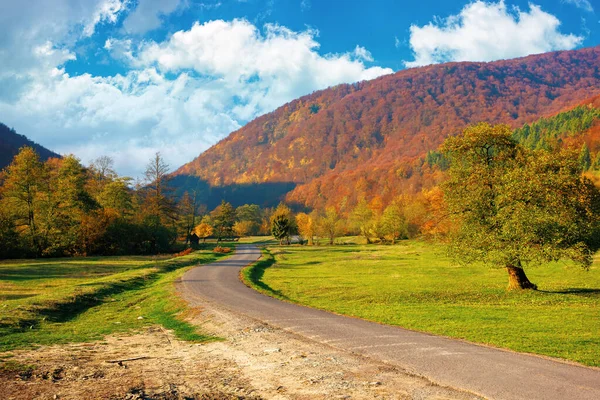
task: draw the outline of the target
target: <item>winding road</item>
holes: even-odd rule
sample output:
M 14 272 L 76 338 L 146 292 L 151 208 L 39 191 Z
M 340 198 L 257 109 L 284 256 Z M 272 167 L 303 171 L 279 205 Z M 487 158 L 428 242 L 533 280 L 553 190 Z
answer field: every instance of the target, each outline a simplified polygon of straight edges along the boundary
M 380 360 L 400 367 L 411 373 L 425 377 L 437 384 L 467 391 L 491 399 L 559 399 L 600 400 L 600 369 L 580 366 L 546 358 L 497 349 L 338 315 L 285 302 L 263 295 L 245 286 L 239 279 L 240 269 L 258 259 L 261 254 L 258 248 L 252 245 L 240 245 L 233 256 L 225 260 L 195 268 L 187 272 L 182 279 L 183 289 L 194 296 L 230 310 L 262 321 L 268 324 L 334 347 Z

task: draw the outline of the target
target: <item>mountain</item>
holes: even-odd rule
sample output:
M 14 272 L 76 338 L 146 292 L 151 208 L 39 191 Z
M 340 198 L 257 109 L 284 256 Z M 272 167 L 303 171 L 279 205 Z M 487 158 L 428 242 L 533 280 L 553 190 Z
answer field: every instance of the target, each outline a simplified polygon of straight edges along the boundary
M 555 52 L 515 59 L 484 63 L 463 62 L 435 65 L 405 70 L 370 81 L 337 86 L 302 97 L 252 121 L 176 171 L 177 181 L 184 185 L 194 182 L 203 182 L 213 188 L 244 186 L 259 191 L 265 183 L 281 185 L 281 193 L 270 191 L 271 202 L 278 202 L 277 196 L 286 195 L 286 200 L 310 207 L 320 207 L 333 204 L 341 206 L 353 204 L 361 197 L 381 196 L 385 201 L 402 192 L 414 192 L 437 183 L 442 176 L 433 171 L 422 178 L 423 159 L 429 151 L 437 149 L 446 137 L 462 131 L 467 125 L 478 122 L 506 123 L 515 128 L 574 107 L 600 93 L 600 47 L 579 50 Z
M 0 122 L 0 170 L 2 170 L 12 162 L 13 158 L 18 152 L 21 147 L 26 146 L 30 146 L 39 154 L 41 159 L 45 161 L 49 158 L 59 158 L 61 156 L 30 140 L 26 136 L 15 133 L 15 130 L 10 128 Z

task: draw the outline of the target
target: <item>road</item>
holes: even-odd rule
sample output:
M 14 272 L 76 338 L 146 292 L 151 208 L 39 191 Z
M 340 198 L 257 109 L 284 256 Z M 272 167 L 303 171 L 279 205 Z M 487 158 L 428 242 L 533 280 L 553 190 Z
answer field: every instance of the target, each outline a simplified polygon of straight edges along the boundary
M 584 367 L 555 360 L 497 349 L 343 316 L 281 301 L 261 294 L 245 286 L 239 279 L 240 269 L 258 259 L 260 255 L 259 249 L 252 245 L 240 245 L 233 256 L 225 260 L 195 268 L 187 272 L 182 279 L 183 290 L 208 302 L 212 302 L 232 311 L 260 320 L 271 325 L 337 348 L 380 360 L 403 368 L 409 372 L 427 378 L 437 384 L 468 391 L 490 399 L 561 399 L 600 400 L 600 369 Z

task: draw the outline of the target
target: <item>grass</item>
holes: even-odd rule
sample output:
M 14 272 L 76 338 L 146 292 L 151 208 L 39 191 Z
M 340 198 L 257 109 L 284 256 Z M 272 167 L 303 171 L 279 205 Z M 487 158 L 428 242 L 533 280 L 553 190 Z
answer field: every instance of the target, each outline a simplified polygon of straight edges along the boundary
M 137 330 L 149 325 L 157 324 L 174 331 L 175 335 L 183 340 L 204 341 L 215 339 L 197 332 L 195 327 L 184 321 L 185 303 L 175 295 L 174 281 L 193 266 L 212 262 L 225 256 L 214 253 L 209 249 L 176 258 L 167 256 L 151 257 L 103 257 L 72 259 L 20 260 L 0 262 L 0 351 L 40 345 L 97 340 L 108 334 Z
M 272 246 L 268 248 L 271 254 L 244 271 L 245 280 L 260 291 L 282 299 L 338 313 L 374 321 L 519 351 L 563 358 L 592 366 L 600 366 L 600 258 L 596 258 L 589 271 L 584 271 L 564 261 L 527 269 L 530 280 L 538 285 L 539 291 L 507 291 L 507 274 L 505 270 L 491 268 L 479 265 L 459 266 L 447 259 L 443 246 L 417 241 L 408 241 L 394 246 L 353 244 L 329 247 Z
M 247 237 L 242 237 L 239 239 L 239 243 L 244 244 L 276 244 L 279 242 L 272 236 L 245 236 Z

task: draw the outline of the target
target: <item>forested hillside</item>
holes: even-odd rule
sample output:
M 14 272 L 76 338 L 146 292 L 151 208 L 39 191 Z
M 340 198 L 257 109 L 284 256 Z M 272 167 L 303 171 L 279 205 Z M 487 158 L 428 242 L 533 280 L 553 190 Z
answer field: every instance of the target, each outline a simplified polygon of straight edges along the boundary
M 420 161 L 428 152 L 436 149 L 445 137 L 461 132 L 467 125 L 479 122 L 506 123 L 515 128 L 581 104 L 585 99 L 600 94 L 600 47 L 571 51 L 557 52 L 489 63 L 450 63 L 406 70 L 371 81 L 339 86 L 303 97 L 253 121 L 176 171 L 176 175 L 193 176 L 213 186 L 248 184 L 259 186 L 266 182 L 296 184 L 295 189 L 287 195 L 287 200 L 311 207 L 321 207 L 327 204 L 355 204 L 358 198 L 378 195 L 385 199 L 391 199 L 400 192 L 414 192 L 437 183 L 441 176 L 434 171 L 424 176 L 420 171 Z
M 9 165 L 21 147 L 26 146 L 32 147 L 39 154 L 41 159 L 44 160 L 55 157 L 59 157 L 61 156 L 32 141 L 23 135 L 18 134 L 12 129 L 0 122 L 0 170 Z

